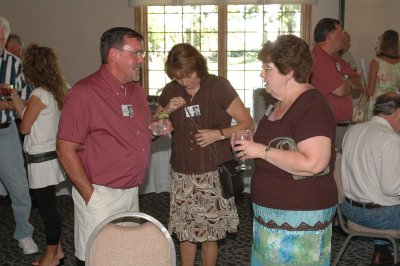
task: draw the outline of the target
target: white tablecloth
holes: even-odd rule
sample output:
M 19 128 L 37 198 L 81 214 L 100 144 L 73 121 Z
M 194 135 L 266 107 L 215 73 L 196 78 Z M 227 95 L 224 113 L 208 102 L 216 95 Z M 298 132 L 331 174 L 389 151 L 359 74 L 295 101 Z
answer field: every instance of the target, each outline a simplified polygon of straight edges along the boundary
M 163 136 L 157 140 L 152 143 L 152 147 L 149 170 L 147 175 L 142 183 L 139 188 L 139 193 L 142 194 L 154 192 L 158 193 L 163 192 L 170 192 L 170 186 L 171 182 L 170 175 L 171 169 L 169 161 L 171 152 L 170 150 L 171 140 L 170 136 Z

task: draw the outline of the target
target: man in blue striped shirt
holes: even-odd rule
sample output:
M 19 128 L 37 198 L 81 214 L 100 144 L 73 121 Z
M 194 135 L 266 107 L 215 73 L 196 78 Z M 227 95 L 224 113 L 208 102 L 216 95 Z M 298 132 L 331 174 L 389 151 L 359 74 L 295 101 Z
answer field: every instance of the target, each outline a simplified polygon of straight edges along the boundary
M 15 108 L 12 102 L 7 100 L 4 96 L 0 96 L 0 179 L 6 188 L 12 201 L 12 207 L 16 224 L 16 228 L 14 233 L 14 237 L 18 242 L 19 246 L 26 255 L 38 252 L 38 248 L 36 244 L 32 239 L 33 227 L 29 222 L 31 207 L 31 202 L 27 178 L 23 160 L 22 149 L 17 128 L 15 122 L 16 115 Z M 4 49 L 10 30 L 9 22 L 5 18 L 0 16 L 0 89 L 3 89 L 10 85 L 14 86 L 22 99 L 27 100 L 31 91 L 26 84 L 24 78 L 21 61 L 16 57 L 8 52 Z

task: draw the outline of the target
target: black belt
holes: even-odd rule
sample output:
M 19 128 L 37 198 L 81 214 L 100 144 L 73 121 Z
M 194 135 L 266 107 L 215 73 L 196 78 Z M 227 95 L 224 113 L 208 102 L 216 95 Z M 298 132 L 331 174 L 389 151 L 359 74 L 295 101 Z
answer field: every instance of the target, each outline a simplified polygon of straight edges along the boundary
M 33 163 L 39 163 L 52 160 L 58 158 L 56 151 L 50 151 L 52 152 L 48 152 L 39 154 L 26 154 L 26 156 L 28 164 Z
M 370 203 L 358 202 L 353 200 L 346 197 L 347 198 L 345 198 L 347 202 L 353 206 L 359 207 L 360 208 L 364 208 L 371 209 L 378 208 L 382 207 L 382 206 L 378 204 Z
M 7 123 L 1 123 L 0 125 L 0 129 L 8 128 L 11 124 L 10 122 L 5 122 Z
M 341 127 L 346 127 L 352 124 L 352 121 L 344 121 L 342 122 L 336 122 L 336 126 Z

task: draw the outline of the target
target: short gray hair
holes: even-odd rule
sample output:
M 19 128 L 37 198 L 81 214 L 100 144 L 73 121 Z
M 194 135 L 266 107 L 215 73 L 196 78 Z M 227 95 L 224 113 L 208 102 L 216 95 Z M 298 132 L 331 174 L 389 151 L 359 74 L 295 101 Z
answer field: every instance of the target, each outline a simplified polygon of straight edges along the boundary
M 396 109 L 400 108 L 400 93 L 398 92 L 388 92 L 379 96 L 376 100 L 373 110 L 373 115 L 378 115 L 382 114 L 386 115 L 390 115 L 396 111 Z
M 5 39 L 7 40 L 10 33 L 10 25 L 8 21 L 5 17 L 0 16 L 0 29 L 1 27 L 4 31 L 5 35 Z

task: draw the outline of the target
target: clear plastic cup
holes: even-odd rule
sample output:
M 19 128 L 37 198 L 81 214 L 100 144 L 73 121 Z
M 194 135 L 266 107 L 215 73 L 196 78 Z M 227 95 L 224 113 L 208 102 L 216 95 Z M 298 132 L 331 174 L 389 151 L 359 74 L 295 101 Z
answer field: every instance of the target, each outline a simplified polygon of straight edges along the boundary
M 162 118 L 152 117 L 151 120 L 150 128 L 152 133 L 152 135 L 157 136 L 165 135 L 168 134 L 168 127 L 170 123 L 169 119 L 167 118 Z

